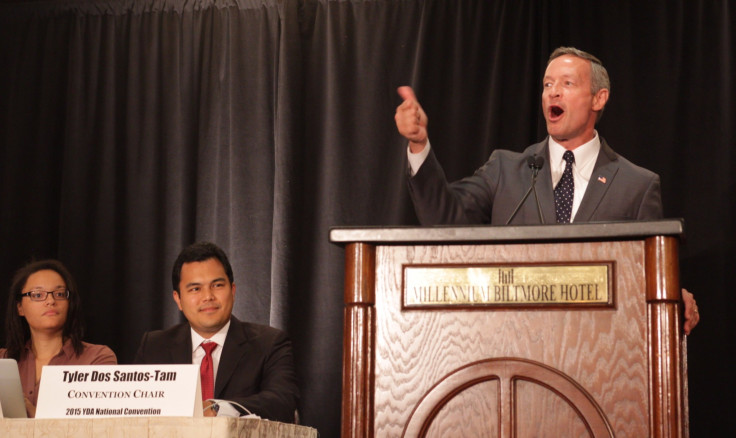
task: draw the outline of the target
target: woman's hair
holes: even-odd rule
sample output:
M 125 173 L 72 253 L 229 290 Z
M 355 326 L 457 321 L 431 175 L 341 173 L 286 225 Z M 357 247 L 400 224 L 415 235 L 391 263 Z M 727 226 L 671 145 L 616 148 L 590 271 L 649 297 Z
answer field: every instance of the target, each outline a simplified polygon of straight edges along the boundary
M 6 327 L 6 339 L 7 357 L 19 360 L 24 347 L 30 337 L 30 329 L 26 318 L 19 315 L 17 308 L 22 298 L 21 293 L 27 292 L 22 290 L 30 276 L 38 271 L 49 270 L 57 272 L 63 279 L 69 292 L 68 303 L 68 310 L 62 336 L 64 340 L 69 339 L 76 354 L 80 355 L 84 349 L 82 343 L 84 328 L 83 318 L 81 310 L 81 302 L 77 287 L 73 277 L 64 265 L 57 260 L 50 259 L 48 260 L 34 261 L 20 268 L 14 275 L 9 292 L 5 323 Z

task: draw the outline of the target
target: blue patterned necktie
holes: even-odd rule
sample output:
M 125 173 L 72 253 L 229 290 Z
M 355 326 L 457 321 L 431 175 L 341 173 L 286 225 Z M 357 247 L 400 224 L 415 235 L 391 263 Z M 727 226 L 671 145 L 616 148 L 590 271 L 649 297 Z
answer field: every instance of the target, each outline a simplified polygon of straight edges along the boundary
M 572 166 L 575 160 L 573 153 L 568 150 L 564 152 L 563 157 L 566 163 L 563 175 L 554 190 L 555 207 L 557 223 L 570 223 L 572 209 L 574 190 L 574 181 L 572 171 Z

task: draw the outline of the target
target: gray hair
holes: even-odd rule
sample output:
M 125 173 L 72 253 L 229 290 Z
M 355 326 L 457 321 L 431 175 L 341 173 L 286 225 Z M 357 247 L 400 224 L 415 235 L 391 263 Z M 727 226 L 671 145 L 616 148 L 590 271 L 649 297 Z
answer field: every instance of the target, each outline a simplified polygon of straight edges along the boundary
M 570 55 L 589 61 L 591 65 L 591 90 L 592 94 L 596 94 L 600 89 L 608 89 L 610 92 L 610 80 L 607 71 L 598 58 L 591 54 L 573 47 L 559 47 L 553 51 L 549 58 L 547 65 L 557 58 L 566 55 Z

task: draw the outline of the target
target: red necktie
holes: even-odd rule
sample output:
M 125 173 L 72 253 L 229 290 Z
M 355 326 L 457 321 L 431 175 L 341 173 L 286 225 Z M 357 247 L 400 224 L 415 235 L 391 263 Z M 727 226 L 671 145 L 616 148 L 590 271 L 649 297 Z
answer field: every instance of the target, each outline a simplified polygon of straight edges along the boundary
M 201 345 L 205 352 L 205 355 L 201 363 L 200 369 L 201 389 L 203 402 L 214 397 L 214 377 L 213 368 L 212 351 L 217 347 L 217 343 L 213 342 L 203 342 Z

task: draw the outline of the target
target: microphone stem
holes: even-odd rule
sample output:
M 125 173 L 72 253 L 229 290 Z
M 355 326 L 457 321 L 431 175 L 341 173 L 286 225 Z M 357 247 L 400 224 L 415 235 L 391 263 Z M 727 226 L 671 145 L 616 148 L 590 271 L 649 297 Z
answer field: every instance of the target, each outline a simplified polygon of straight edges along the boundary
M 536 174 L 534 177 L 534 181 L 532 185 L 533 190 L 535 199 L 537 206 L 538 216 L 541 223 L 544 226 L 545 222 L 543 214 L 539 200 L 536 190 L 535 184 L 534 183 L 536 179 Z

